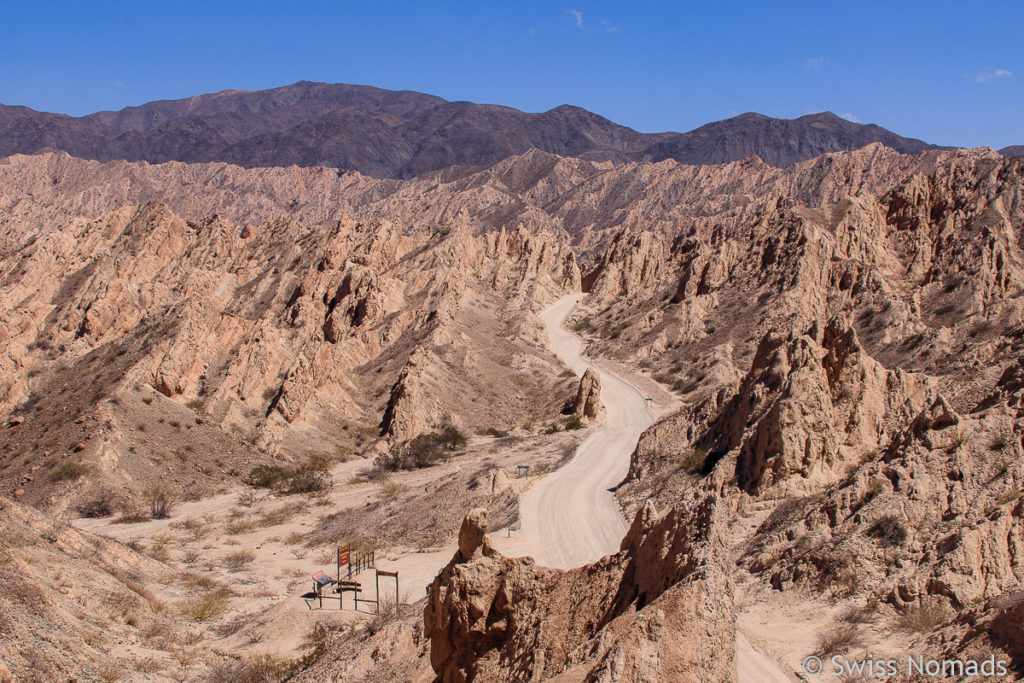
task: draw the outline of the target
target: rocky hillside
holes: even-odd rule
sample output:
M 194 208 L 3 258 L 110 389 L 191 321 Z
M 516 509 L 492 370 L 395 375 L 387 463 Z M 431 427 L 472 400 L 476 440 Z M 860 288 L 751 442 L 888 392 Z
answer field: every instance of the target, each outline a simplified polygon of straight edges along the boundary
M 529 560 L 504 558 L 481 540 L 482 520 L 467 517 L 457 555 L 435 581 L 423 616 L 433 669 L 443 681 L 532 678 L 543 680 L 706 680 L 730 679 L 732 648 L 708 653 L 708 643 L 736 642 L 729 614 L 750 625 L 751 595 L 769 604 L 798 603 L 833 617 L 814 632 L 777 611 L 767 634 L 800 655 L 788 663 L 794 672 L 805 655 L 923 652 L 930 656 L 1001 660 L 1021 675 L 1019 606 L 1024 574 L 1024 478 L 1020 413 L 1022 256 L 1017 236 L 1024 225 L 1024 164 L 988 157 L 958 159 L 927 174 L 916 174 L 880 196 L 862 195 L 812 209 L 781 198 L 760 202 L 749 223 L 673 239 L 624 230 L 582 281 L 592 296 L 575 326 L 592 337 L 590 352 L 646 368 L 684 397 L 688 405 L 644 433 L 618 495 L 635 519 L 620 553 L 567 573 L 533 566 Z M 719 603 L 732 581 L 744 585 L 742 605 Z M 637 562 L 649 541 L 654 555 Z
M 749 113 L 684 133 L 642 134 L 582 109 L 566 105 L 536 115 L 501 106 L 448 101 L 409 91 L 395 92 L 364 86 L 302 82 L 289 86 L 258 92 L 230 90 L 178 100 L 154 102 L 116 112 L 101 112 L 78 118 L 0 105 L 0 156 L 55 148 L 86 159 L 146 161 L 227 162 L 245 167 L 318 166 L 342 168 L 381 178 L 404 178 L 453 166 L 485 166 L 534 149 L 559 155 L 617 162 L 675 160 L 684 164 L 724 163 L 756 155 L 773 166 L 786 166 L 829 152 L 853 150 L 878 141 L 903 153 L 917 153 L 933 147 L 919 140 L 904 138 L 877 126 L 856 124 L 826 112 L 785 121 Z
M 196 496 L 228 477 L 239 477 L 271 456 L 299 461 L 314 455 L 336 461 L 364 451 L 381 435 L 402 441 L 449 424 L 469 432 L 527 425 L 557 415 L 565 398 L 552 388 L 561 367 L 544 348 L 544 332 L 533 310 L 562 292 L 579 290 L 580 276 L 572 251 L 547 236 L 517 230 L 473 236 L 465 212 L 430 233 L 409 235 L 389 222 L 343 220 L 329 229 L 313 230 L 289 218 L 241 228 L 216 216 L 193 223 L 178 216 L 162 203 L 125 206 L 96 221 L 75 222 L 31 241 L 2 261 L 2 408 L 8 414 L 0 473 L 6 492 L 62 509 L 98 487 L 135 489 L 160 478 Z M 218 452 L 214 460 L 196 454 Z
M 428 232 L 466 210 L 471 231 L 515 230 L 521 223 L 527 230 L 571 239 L 584 257 L 623 228 L 674 236 L 718 225 L 736 225 L 749 219 L 759 199 L 780 195 L 812 208 L 857 194 L 883 194 L 913 173 L 931 173 L 936 167 L 958 157 L 999 157 L 990 151 L 934 151 L 908 156 L 876 144 L 855 151 L 829 154 L 781 170 L 754 159 L 713 166 L 685 166 L 669 160 L 658 164 L 635 163 L 616 166 L 532 151 L 482 169 L 449 169 L 407 181 L 381 180 L 324 168 L 248 169 L 222 164 L 158 164 L 111 162 L 102 164 L 53 153 L 0 159 L 0 250 L 9 251 L 70 221 L 94 220 L 127 204 L 161 201 L 186 220 L 201 221 L 215 214 L 238 225 L 252 227 L 283 216 L 315 229 L 328 229 L 346 217 L 365 222 L 385 217 L 407 232 Z

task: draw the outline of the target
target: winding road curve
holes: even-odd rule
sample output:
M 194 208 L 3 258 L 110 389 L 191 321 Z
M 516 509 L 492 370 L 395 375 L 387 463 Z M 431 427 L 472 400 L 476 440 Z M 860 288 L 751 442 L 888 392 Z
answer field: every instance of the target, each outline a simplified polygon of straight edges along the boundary
M 627 530 L 627 524 L 617 500 L 610 490 L 624 478 L 628 470 L 629 457 L 641 433 L 654 422 L 656 414 L 645 406 L 644 397 L 637 388 L 615 374 L 601 370 L 601 399 L 606 408 L 607 421 L 587 437 L 568 464 L 535 483 L 522 498 L 520 504 L 521 522 L 531 554 L 540 565 L 565 569 L 581 566 L 618 551 L 621 540 Z M 561 325 L 583 295 L 578 294 L 562 298 L 540 315 L 547 329 L 551 350 L 577 374 L 581 376 L 590 365 L 582 355 L 583 341 Z
M 567 465 L 537 481 L 520 499 L 521 534 L 518 545 L 540 565 L 564 569 L 578 567 L 617 551 L 628 527 L 617 500 L 609 490 L 620 482 L 628 472 L 629 460 L 641 433 L 653 423 L 658 414 L 648 407 L 640 390 L 625 379 L 601 367 L 601 398 L 607 413 L 606 422 L 590 433 Z M 583 341 L 562 325 L 584 294 L 575 294 L 561 298 L 540 315 L 550 339 L 549 349 L 579 376 L 591 365 L 582 355 Z M 737 635 L 737 666 L 739 683 L 786 683 L 791 681 L 771 659 L 754 649 L 742 634 Z

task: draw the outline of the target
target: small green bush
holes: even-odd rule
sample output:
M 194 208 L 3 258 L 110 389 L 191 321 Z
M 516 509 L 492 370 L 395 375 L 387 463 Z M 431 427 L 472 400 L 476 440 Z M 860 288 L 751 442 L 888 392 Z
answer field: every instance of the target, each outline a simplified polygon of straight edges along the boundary
M 700 448 L 691 448 L 684 451 L 680 454 L 678 459 L 680 467 L 690 473 L 698 473 L 703 472 L 707 461 L 707 451 Z
M 583 428 L 583 424 L 582 420 L 579 415 L 574 415 L 566 422 L 565 427 L 566 431 L 573 430 L 577 430 Z

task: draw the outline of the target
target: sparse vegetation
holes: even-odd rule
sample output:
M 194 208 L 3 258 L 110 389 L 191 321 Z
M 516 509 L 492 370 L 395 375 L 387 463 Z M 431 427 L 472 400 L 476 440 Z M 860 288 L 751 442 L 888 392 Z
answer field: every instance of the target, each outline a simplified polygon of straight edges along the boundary
M 420 434 L 404 444 L 394 444 L 389 453 L 379 458 L 378 465 L 383 469 L 392 471 L 405 470 L 428 467 L 447 460 L 451 452 L 465 446 L 466 440 L 465 436 L 453 426 L 448 426 L 439 432 Z
M 245 482 L 255 488 L 270 488 L 281 494 L 307 494 L 324 492 L 330 489 L 331 483 L 331 475 L 324 469 L 319 467 L 303 466 L 294 469 L 273 465 L 259 465 L 251 470 Z
M 946 621 L 948 617 L 948 611 L 940 602 L 922 605 L 917 605 L 907 608 L 899 617 L 897 623 L 901 629 L 914 631 L 918 633 L 925 633 L 929 632 Z
M 229 602 L 229 597 L 224 591 L 214 590 L 189 598 L 181 603 L 180 610 L 183 615 L 198 622 L 207 622 L 223 616 L 227 609 Z
M 678 457 L 678 462 L 681 469 L 691 473 L 703 473 L 707 462 L 707 451 L 697 447 L 693 447 L 683 451 Z
M 868 530 L 868 534 L 877 539 L 885 546 L 897 546 L 901 545 L 906 541 L 908 534 L 907 530 L 901 519 L 894 515 L 887 515 L 874 522 Z
M 255 555 L 252 551 L 246 550 L 239 550 L 227 554 L 222 560 L 222 565 L 232 571 L 238 571 L 249 565 L 255 559 Z
M 89 466 L 77 460 L 66 460 L 55 467 L 50 474 L 50 479 L 55 482 L 66 481 L 76 481 L 86 475 L 90 470 Z
M 114 493 L 110 491 L 104 490 L 88 501 L 78 506 L 78 511 L 83 517 L 92 518 L 101 518 L 113 515 L 116 505 L 117 499 Z
M 171 491 L 165 487 L 159 484 L 148 488 L 145 494 L 145 498 L 149 508 L 150 516 L 153 519 L 165 519 L 169 517 L 176 502 L 175 497 Z
M 990 449 L 994 451 L 1003 451 L 1009 444 L 1009 438 L 1004 434 L 1000 433 L 994 437 L 990 443 Z
M 578 415 L 574 415 L 565 423 L 565 429 L 566 431 L 582 429 L 584 425 L 580 416 Z
M 827 657 L 837 654 L 847 653 L 864 645 L 864 641 L 858 625 L 850 623 L 841 623 L 826 630 L 819 634 L 815 652 L 820 656 Z

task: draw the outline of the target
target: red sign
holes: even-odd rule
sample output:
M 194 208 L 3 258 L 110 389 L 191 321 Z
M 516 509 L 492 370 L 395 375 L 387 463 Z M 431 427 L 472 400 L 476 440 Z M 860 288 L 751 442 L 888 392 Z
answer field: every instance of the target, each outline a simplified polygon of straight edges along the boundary
M 347 566 L 350 562 L 350 545 L 346 545 L 338 548 L 338 566 L 346 565 Z

